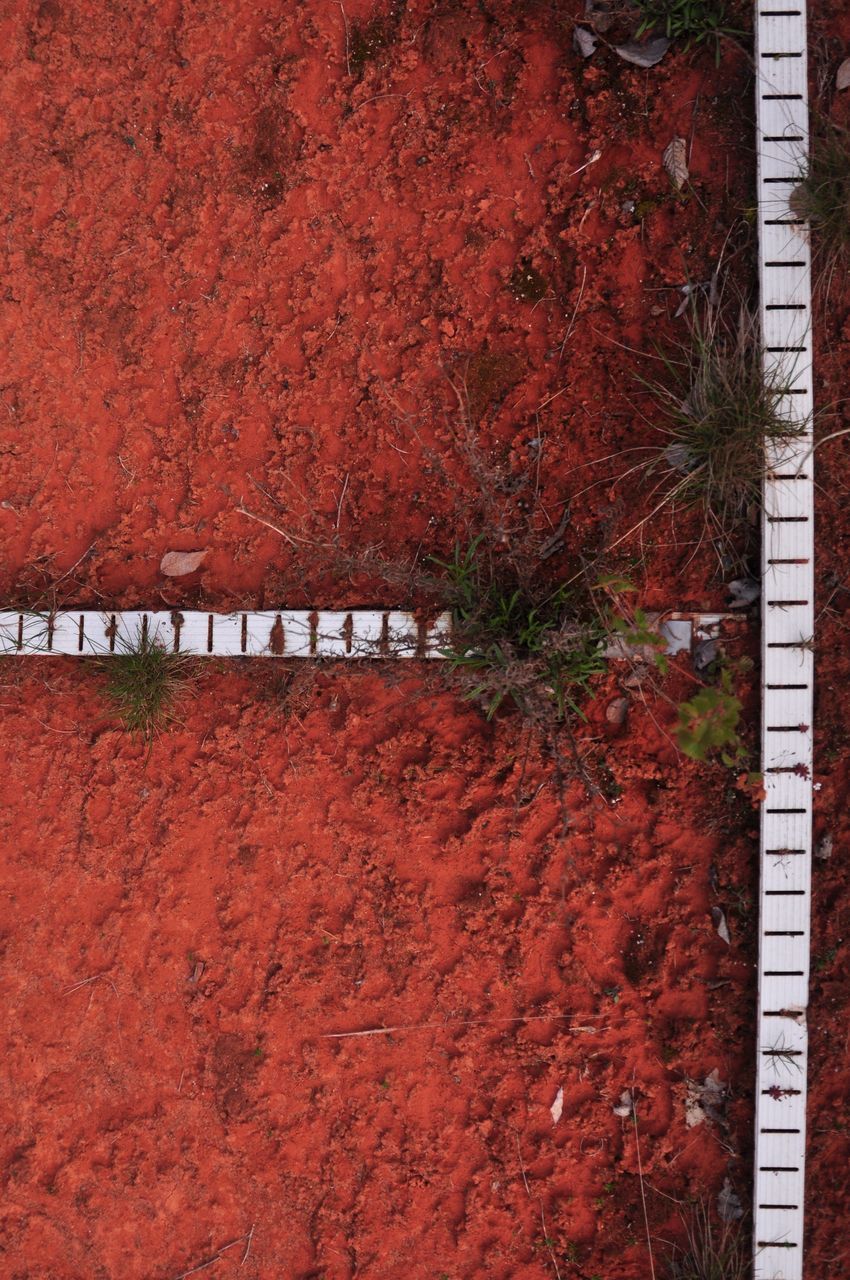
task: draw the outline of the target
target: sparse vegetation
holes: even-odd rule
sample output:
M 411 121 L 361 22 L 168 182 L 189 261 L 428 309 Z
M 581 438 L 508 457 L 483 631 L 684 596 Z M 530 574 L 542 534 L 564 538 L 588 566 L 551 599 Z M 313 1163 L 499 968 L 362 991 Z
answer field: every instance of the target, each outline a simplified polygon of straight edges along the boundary
M 174 724 L 178 719 L 180 703 L 190 694 L 194 680 L 195 662 L 190 656 L 167 651 L 155 637 L 140 635 L 133 643 L 124 642 L 119 652 L 107 658 L 98 659 L 98 665 L 106 677 L 106 695 L 128 732 L 136 734 L 150 747 L 158 734 Z
M 708 1205 L 702 1202 L 695 1206 L 686 1225 L 687 1242 L 683 1247 L 675 1247 L 669 1261 L 668 1280 L 745 1280 L 750 1274 L 750 1258 L 744 1234 L 737 1222 L 714 1221 Z
M 640 15 L 640 24 L 636 32 L 637 38 L 652 31 L 664 35 L 682 45 L 684 50 L 701 45 L 713 46 L 716 62 L 720 60 L 722 37 L 741 34 L 730 24 L 725 0 L 635 0 L 634 6 Z
M 813 235 L 815 256 L 829 283 L 837 270 L 845 270 L 850 262 L 850 130 L 832 121 L 818 122 L 812 141 L 807 171 L 802 181 L 792 194 L 790 202 L 793 212 L 809 221 Z
M 453 614 L 454 640 L 447 657 L 451 670 L 463 672 L 467 698 L 480 702 L 489 720 L 504 703 L 511 703 L 534 721 L 563 720 L 571 712 L 580 714 L 579 699 L 589 693 L 592 679 L 605 670 L 605 633 L 601 616 L 591 601 L 582 601 L 578 593 L 562 585 L 552 588 L 544 582 L 517 578 L 504 558 L 497 560 L 480 534 L 464 548 L 457 544 L 451 560 L 432 559 L 433 565 L 445 574 L 446 602 Z
M 740 737 L 741 702 L 734 693 L 727 671 L 723 671 L 721 687 L 711 686 L 702 689 L 691 699 L 679 705 L 676 731 L 677 744 L 682 752 L 691 759 L 706 762 L 718 754 L 724 764 L 734 767 L 743 763 L 747 754 Z
M 711 537 L 726 568 L 744 561 L 753 541 L 765 472 L 765 442 L 781 442 L 802 433 L 805 427 L 789 422 L 780 411 L 784 386 L 765 377 L 756 320 L 742 305 L 732 320 L 725 319 L 722 307 L 708 304 L 692 318 L 690 340 L 672 354 L 658 353 L 665 375 L 663 380 L 642 380 L 666 421 L 659 427 L 665 443 L 648 467 L 650 473 L 661 472 L 660 498 L 655 511 L 668 504 L 701 510 L 707 535 Z

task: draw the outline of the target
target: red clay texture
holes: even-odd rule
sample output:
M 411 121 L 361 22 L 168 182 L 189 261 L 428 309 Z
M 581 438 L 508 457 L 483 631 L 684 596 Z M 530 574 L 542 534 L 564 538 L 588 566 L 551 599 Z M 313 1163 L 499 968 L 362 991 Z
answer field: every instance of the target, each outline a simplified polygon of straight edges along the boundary
M 0 1274 L 13 1280 L 178 1280 L 182 1277 L 403 1280 L 647 1280 L 652 1252 L 658 1277 L 694 1198 L 713 1203 L 726 1178 L 747 1207 L 751 1159 L 757 817 L 730 770 L 687 763 L 670 737 L 676 702 L 695 688 L 683 663 L 658 696 L 638 690 L 621 667 L 598 681 L 578 738 L 603 787 L 592 800 L 510 713 L 486 723 L 431 664 L 286 670 L 274 661 L 206 666 L 174 729 L 147 749 L 118 726 L 90 663 L 5 658 L 2 669 L 2 1068 Z M 652 375 L 651 343 L 684 339 L 681 285 L 707 281 L 722 251 L 750 278 L 754 153 L 748 54 L 731 41 L 721 57 L 673 50 L 648 72 L 601 48 L 585 62 L 571 45 L 578 6 L 554 3 L 152 3 L 8 3 L 0 17 L 0 134 L 6 191 L 0 331 L 0 582 L 5 600 L 28 605 L 239 607 L 423 603 L 361 566 L 385 558 L 449 553 L 480 475 L 532 476 L 540 534 L 561 530 L 553 576 L 612 549 L 648 609 L 717 607 L 724 595 L 698 522 L 658 515 L 642 462 L 657 435 L 639 375 Z M 844 604 L 846 521 L 840 479 L 823 498 L 830 547 L 823 630 L 836 647 L 826 664 L 819 830 L 834 840 L 818 871 L 809 1276 L 834 1280 L 844 1265 L 836 1202 L 847 1167 L 845 839 Z M 845 305 L 824 338 L 821 393 L 837 399 L 850 334 Z M 690 186 L 677 193 L 660 160 L 674 135 L 687 139 Z M 206 550 L 196 574 L 168 580 L 158 566 L 167 550 Z M 848 36 L 825 8 L 816 33 L 828 69 Z M 692 1099 L 713 1071 L 724 1087 L 702 1119 Z M 824 467 L 839 470 L 839 440 L 824 448 Z

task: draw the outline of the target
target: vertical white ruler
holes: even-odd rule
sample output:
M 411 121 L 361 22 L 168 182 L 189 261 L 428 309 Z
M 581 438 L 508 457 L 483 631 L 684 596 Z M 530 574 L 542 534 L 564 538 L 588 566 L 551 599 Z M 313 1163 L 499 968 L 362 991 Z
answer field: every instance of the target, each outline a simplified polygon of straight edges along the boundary
M 801 434 L 768 445 L 763 517 L 762 756 L 766 795 L 761 818 L 759 959 L 753 1243 L 755 1280 L 802 1280 L 806 1131 L 807 1033 L 806 1023 L 810 954 L 810 903 L 812 848 L 812 707 L 814 626 L 811 279 L 808 227 L 788 203 L 807 166 L 809 145 L 806 0 L 756 0 L 755 43 L 757 116 L 760 313 L 766 377 L 783 388 L 781 411 Z

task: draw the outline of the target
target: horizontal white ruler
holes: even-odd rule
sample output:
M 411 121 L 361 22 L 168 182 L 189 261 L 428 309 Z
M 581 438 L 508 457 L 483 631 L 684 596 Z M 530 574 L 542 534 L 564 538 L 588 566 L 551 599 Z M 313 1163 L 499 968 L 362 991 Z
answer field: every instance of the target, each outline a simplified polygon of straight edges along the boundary
M 12 610 L 0 611 L 0 652 L 11 655 L 59 655 L 83 657 L 118 655 L 133 650 L 146 639 L 171 652 L 203 657 L 269 657 L 342 659 L 415 658 L 441 658 L 452 645 L 451 615 L 445 612 L 426 622 L 403 610 L 365 610 L 307 611 L 290 610 L 223 613 L 195 611 L 97 611 L 65 610 L 49 614 Z M 718 635 L 727 614 L 673 614 L 656 624 L 670 654 L 690 650 L 694 642 Z M 609 648 L 609 657 L 626 656 L 628 649 L 618 638 Z
M 810 957 L 810 902 L 812 851 L 812 716 L 814 597 L 811 282 L 809 228 L 788 202 L 807 169 L 809 144 L 806 0 L 764 0 L 756 5 L 756 62 L 760 316 L 766 378 L 782 391 L 780 409 L 797 435 L 768 444 L 762 539 L 762 668 L 763 678 L 762 757 L 766 796 L 761 815 L 760 915 L 753 1243 L 755 1280 L 802 1280 L 805 1176 L 807 1050 L 806 1014 Z

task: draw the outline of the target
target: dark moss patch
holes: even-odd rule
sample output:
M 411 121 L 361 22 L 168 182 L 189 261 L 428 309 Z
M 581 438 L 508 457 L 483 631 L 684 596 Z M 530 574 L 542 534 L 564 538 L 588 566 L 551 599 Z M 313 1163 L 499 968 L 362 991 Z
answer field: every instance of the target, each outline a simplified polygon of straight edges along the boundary
M 353 24 L 350 31 L 348 57 L 351 74 L 361 77 L 368 63 L 376 59 L 392 42 L 393 32 L 390 24 L 383 17 L 375 17 L 364 25 Z
M 469 358 L 465 378 L 470 416 L 476 422 L 487 410 L 500 404 L 508 392 L 520 378 L 522 371 L 522 362 L 515 353 L 494 352 L 484 347 Z
M 407 0 L 396 0 L 389 12 L 376 14 L 366 22 L 352 22 L 348 35 L 348 68 L 352 75 L 361 80 L 368 65 L 380 57 L 396 40 Z
M 512 292 L 517 299 L 532 303 L 538 302 L 547 295 L 549 286 L 547 278 L 533 266 L 529 259 L 521 259 L 516 265 L 511 275 L 509 284 Z

